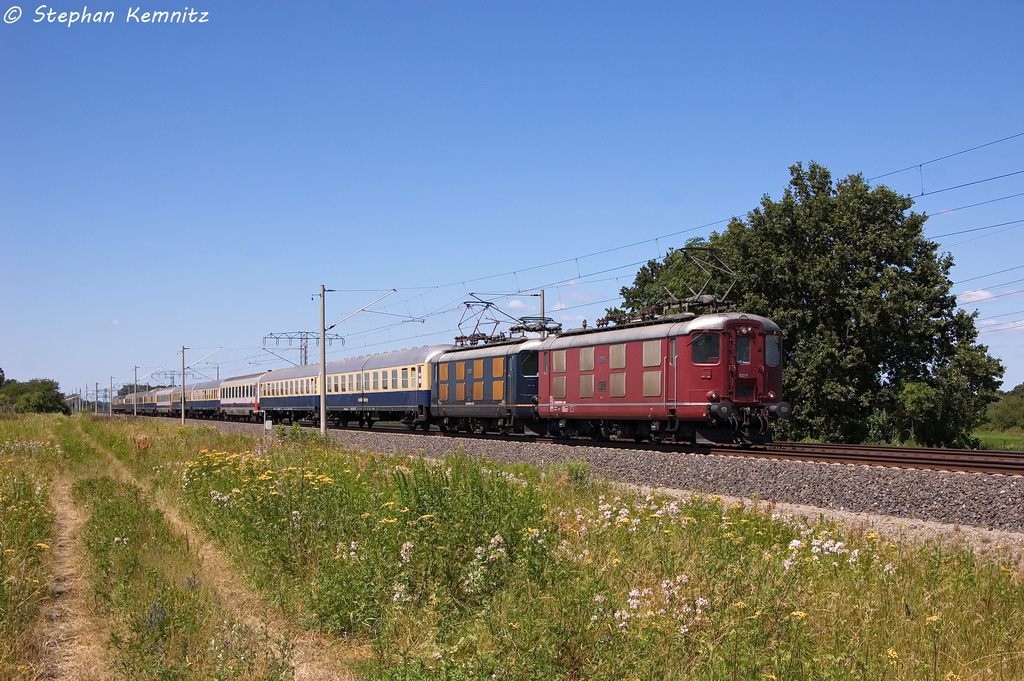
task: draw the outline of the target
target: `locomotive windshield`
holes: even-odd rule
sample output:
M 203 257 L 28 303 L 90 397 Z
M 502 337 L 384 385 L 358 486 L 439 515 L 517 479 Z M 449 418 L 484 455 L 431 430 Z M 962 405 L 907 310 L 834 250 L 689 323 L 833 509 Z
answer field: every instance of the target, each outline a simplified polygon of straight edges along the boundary
M 720 356 L 720 336 L 715 333 L 696 333 L 690 342 L 692 362 L 695 364 L 718 364 Z
M 765 361 L 768 366 L 778 366 L 781 362 L 781 337 L 777 335 L 769 335 L 765 337 Z

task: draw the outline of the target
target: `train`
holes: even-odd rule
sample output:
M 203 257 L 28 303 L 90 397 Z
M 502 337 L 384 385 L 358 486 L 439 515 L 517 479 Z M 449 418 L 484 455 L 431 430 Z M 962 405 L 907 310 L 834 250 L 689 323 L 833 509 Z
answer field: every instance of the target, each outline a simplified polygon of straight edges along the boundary
M 326 420 L 338 426 L 372 427 L 375 422 L 397 422 L 413 429 L 479 433 L 530 434 L 560 438 L 620 439 L 695 444 L 763 444 L 771 441 L 773 421 L 791 416 L 791 405 L 782 398 L 783 337 L 778 324 L 762 316 L 733 312 L 685 312 L 614 325 L 521 335 L 447 345 L 433 345 L 331 361 L 326 364 Z M 185 385 L 185 417 L 295 423 L 320 417 L 320 365 L 314 364 Z M 179 385 L 115 398 L 112 409 L 119 414 L 182 416 L 182 389 Z

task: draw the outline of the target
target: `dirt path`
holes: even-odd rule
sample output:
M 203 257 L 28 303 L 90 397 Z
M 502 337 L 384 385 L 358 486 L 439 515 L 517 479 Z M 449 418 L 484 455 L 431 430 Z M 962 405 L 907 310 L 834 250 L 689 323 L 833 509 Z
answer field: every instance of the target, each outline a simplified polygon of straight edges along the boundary
M 296 681 L 356 681 L 359 677 L 351 671 L 353 664 L 370 659 L 371 654 L 369 646 L 303 629 L 288 618 L 273 604 L 250 589 L 229 556 L 205 536 L 203 532 L 186 521 L 168 499 L 156 496 L 154 501 L 165 517 L 179 535 L 187 538 L 189 545 L 202 558 L 201 579 L 217 596 L 223 607 L 237 620 L 257 630 L 265 628 L 273 640 L 287 633 L 293 645 L 292 657 Z M 104 454 L 119 479 L 149 491 L 150 481 L 138 481 L 115 455 L 83 431 L 82 435 L 98 451 Z
M 41 677 L 51 679 L 86 679 L 102 681 L 112 678 L 106 646 L 110 633 L 105 616 L 97 612 L 89 595 L 85 549 L 81 531 L 88 515 L 72 501 L 69 480 L 62 478 L 55 481 L 51 494 L 51 503 L 56 515 L 54 543 L 52 547 L 53 580 L 48 599 L 42 609 L 42 617 L 37 626 L 36 640 L 42 641 L 45 648 L 43 652 L 46 668 Z

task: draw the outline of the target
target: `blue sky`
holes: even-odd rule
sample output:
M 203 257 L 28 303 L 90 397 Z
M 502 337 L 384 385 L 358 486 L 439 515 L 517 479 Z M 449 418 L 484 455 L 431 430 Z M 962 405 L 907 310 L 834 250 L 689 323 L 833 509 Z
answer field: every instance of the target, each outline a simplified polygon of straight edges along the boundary
M 329 349 L 331 359 L 452 340 L 469 292 L 505 293 L 546 288 L 549 313 L 569 327 L 597 319 L 644 261 L 749 211 L 764 194 L 779 197 L 793 162 L 815 160 L 840 177 L 859 171 L 869 178 L 912 167 L 876 181 L 917 197 L 932 237 L 1024 219 L 1024 174 L 943 190 L 1024 169 L 1024 135 L 932 163 L 934 159 L 1024 132 L 1022 2 L 994 2 L 975 8 L 962 3 L 396 2 L 212 2 L 193 9 L 207 13 L 205 23 L 136 24 L 123 4 L 102 0 L 87 9 L 114 12 L 112 23 L 52 24 L 26 4 L 18 21 L 0 26 L 0 365 L 10 378 L 52 377 L 66 390 L 131 381 L 132 371 L 174 370 L 185 344 L 197 375 L 240 375 L 288 365 L 263 348 L 266 334 L 317 328 L 319 284 L 328 285 L 328 322 L 340 319 L 393 288 L 400 289 L 372 309 L 421 319 L 361 313 L 334 330 L 346 338 Z M 1024 222 L 936 239 L 955 257 L 954 280 L 964 308 L 980 311 L 982 339 L 1007 366 L 1006 388 L 1024 381 L 1024 266 L 1021 250 Z M 535 297 L 496 299 L 513 315 L 536 314 Z M 82 12 L 83 2 L 46 4 L 41 12 Z M 297 362 L 297 347 L 271 342 L 266 349 Z M 136 15 L 185 7 L 160 2 L 137 7 Z

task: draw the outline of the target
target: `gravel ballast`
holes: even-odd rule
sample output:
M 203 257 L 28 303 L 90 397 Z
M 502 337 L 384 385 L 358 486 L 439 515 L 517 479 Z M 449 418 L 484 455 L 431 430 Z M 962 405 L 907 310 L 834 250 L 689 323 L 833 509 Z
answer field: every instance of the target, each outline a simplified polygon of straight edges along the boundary
M 596 475 L 617 481 L 654 488 L 667 488 L 782 503 L 805 505 L 829 510 L 887 516 L 1019 533 L 1024 532 L 1024 477 L 793 461 L 770 459 L 667 452 L 436 436 L 354 429 L 329 431 L 336 440 L 347 445 L 387 453 L 410 453 L 439 458 L 458 450 L 506 463 L 525 461 L 540 467 L 558 462 L 587 461 Z M 261 432 L 261 425 L 217 422 L 217 427 L 248 432 Z

